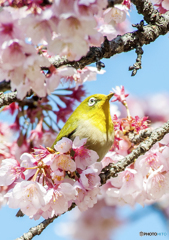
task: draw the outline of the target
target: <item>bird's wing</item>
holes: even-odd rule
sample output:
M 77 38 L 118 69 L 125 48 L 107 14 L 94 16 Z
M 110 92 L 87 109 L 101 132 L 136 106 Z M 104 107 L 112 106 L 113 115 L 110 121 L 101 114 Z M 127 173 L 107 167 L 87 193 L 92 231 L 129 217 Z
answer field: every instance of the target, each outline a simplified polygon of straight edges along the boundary
M 77 125 L 77 119 L 73 117 L 73 119 L 70 117 L 65 124 L 58 134 L 56 139 L 53 144 L 52 147 L 53 148 L 56 143 L 64 137 L 66 137 L 70 139 L 72 139 L 72 136 L 75 131 L 76 131 L 78 123 Z

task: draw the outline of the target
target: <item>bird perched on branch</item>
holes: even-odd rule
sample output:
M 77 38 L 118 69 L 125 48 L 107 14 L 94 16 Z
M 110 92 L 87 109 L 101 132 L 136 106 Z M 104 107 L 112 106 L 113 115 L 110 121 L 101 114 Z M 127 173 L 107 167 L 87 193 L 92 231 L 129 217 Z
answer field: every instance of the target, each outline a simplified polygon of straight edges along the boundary
M 55 141 L 52 146 L 53 149 L 56 143 L 64 137 L 74 140 L 77 135 L 80 139 L 87 138 L 87 142 L 86 142 L 85 146 L 89 149 L 96 151 L 99 156 L 99 160 L 98 161 L 102 160 L 102 159 L 112 146 L 114 139 L 114 128 L 110 113 L 110 106 L 109 102 L 110 98 L 115 94 L 111 92 L 109 95 L 95 94 L 86 98 L 75 110 L 71 115 L 59 133 Z

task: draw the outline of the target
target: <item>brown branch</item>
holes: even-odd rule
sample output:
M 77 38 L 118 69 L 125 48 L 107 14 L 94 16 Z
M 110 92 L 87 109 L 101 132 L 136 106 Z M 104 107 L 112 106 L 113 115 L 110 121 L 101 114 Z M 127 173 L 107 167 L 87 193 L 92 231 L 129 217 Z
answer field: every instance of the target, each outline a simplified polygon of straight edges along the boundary
M 164 14 L 160 14 L 153 6 L 149 0 L 132 0 L 133 4 L 135 4 L 139 13 L 143 14 L 144 18 L 149 24 L 145 26 L 143 26 L 141 30 L 139 29 L 136 31 L 130 32 L 123 35 L 119 35 L 115 38 L 109 42 L 106 37 L 105 40 L 101 46 L 102 47 L 91 47 L 89 51 L 86 56 L 82 57 L 79 61 L 70 61 L 63 57 L 61 58 L 53 57 L 48 60 L 57 68 L 64 65 L 69 65 L 77 69 L 79 68 L 81 69 L 88 65 L 92 63 L 98 62 L 101 58 L 109 58 L 117 54 L 130 51 L 134 49 L 139 45 L 141 47 L 155 41 L 160 35 L 165 35 L 169 30 L 169 11 Z M 44 66 L 42 69 L 49 69 Z M 0 85 L 0 91 L 1 89 L 1 83 Z
M 148 23 L 154 24 L 160 21 L 160 20 L 162 16 L 154 7 L 151 1 L 149 0 L 131 0 L 132 3 L 135 4 L 136 7 L 139 14 L 142 14 L 144 16 L 144 20 Z
M 129 132 L 128 136 L 130 141 L 135 144 L 139 144 L 141 142 L 145 140 L 145 138 L 150 137 L 150 136 L 152 132 L 150 129 L 143 129 L 145 130 L 141 130 L 137 135 L 134 133 Z
M 38 225 L 34 227 L 30 228 L 28 232 L 24 234 L 20 237 L 15 240 L 31 240 L 34 236 L 39 235 L 41 234 L 44 229 L 58 217 L 59 216 L 54 216 L 53 218 L 47 219 L 42 222 Z
M 123 35 L 119 35 L 115 38 L 113 40 L 109 41 L 105 38 L 105 40 L 101 46 L 102 47 L 91 47 L 89 52 L 88 52 L 86 56 L 82 57 L 79 61 L 68 61 L 67 59 L 63 58 L 58 59 L 54 58 L 51 59 L 51 63 L 57 68 L 64 65 L 70 65 L 77 69 L 80 68 L 84 68 L 85 66 L 90 64 L 96 62 L 96 59 L 109 58 L 117 54 L 130 51 L 136 48 L 138 44 L 141 46 L 149 44 L 154 41 L 161 35 L 165 35 L 169 30 L 169 12 L 164 13 L 166 14 L 162 14 L 160 15 L 157 11 L 157 15 L 160 17 L 155 19 L 158 20 L 155 24 L 151 24 L 151 23 L 145 26 L 143 26 L 142 31 L 139 30 L 127 33 Z M 149 19 L 153 20 L 149 15 Z M 144 2 L 148 2 L 150 1 L 146 1 Z M 147 21 L 148 21 L 146 17 L 145 17 Z
M 33 109 L 37 107 L 37 101 L 41 98 L 35 95 L 34 97 L 32 90 L 29 94 L 28 92 L 27 96 L 22 100 L 18 99 L 17 97 L 17 93 L 16 91 L 14 92 L 10 92 L 5 94 L 2 92 L 0 92 L 0 108 L 6 105 L 8 105 L 14 102 L 17 102 L 21 107 L 28 106 Z M 26 97 L 29 97 L 31 96 L 32 96 L 32 97 L 28 99 L 28 98 Z
M 0 92 L 0 107 L 11 104 L 12 103 L 17 101 L 18 100 L 17 97 L 17 92 L 12 92 L 4 94 L 3 92 Z
M 40 235 L 45 228 L 57 218 L 60 216 L 58 215 L 59 216 L 55 216 L 52 218 L 47 219 L 42 222 L 36 226 L 31 228 L 30 228 L 28 232 L 23 234 L 22 236 L 14 240 L 31 240 L 34 236 L 39 235 Z M 72 203 L 71 207 L 67 210 L 70 211 L 77 205 L 74 203 Z
M 101 182 L 102 184 L 106 183 L 107 180 L 112 177 L 116 177 L 118 173 L 124 171 L 126 167 L 133 163 L 138 157 L 146 153 L 155 143 L 159 141 L 168 133 L 169 133 L 169 121 L 166 123 L 165 123 L 160 127 L 154 130 L 153 130 L 148 139 L 139 144 L 139 146 L 131 152 L 131 153 L 121 160 L 114 164 L 110 164 L 103 169 L 101 175 L 100 173 Z

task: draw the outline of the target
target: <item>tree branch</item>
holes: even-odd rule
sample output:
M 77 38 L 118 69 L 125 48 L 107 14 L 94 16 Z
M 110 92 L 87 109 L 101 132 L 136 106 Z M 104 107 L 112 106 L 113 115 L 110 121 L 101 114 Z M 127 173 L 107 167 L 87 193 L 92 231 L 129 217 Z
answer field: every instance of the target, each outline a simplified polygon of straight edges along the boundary
M 117 173 L 124 171 L 126 167 L 133 163 L 138 157 L 146 153 L 155 143 L 159 141 L 168 133 L 169 133 L 169 121 L 166 122 L 168 123 L 165 123 L 160 127 L 152 131 L 151 135 L 149 131 L 147 133 L 148 136 L 150 134 L 149 138 L 140 143 L 138 147 L 131 152 L 131 153 L 121 160 L 116 163 L 115 164 L 111 163 L 103 169 L 102 168 L 102 172 L 100 175 L 102 185 L 103 184 L 105 184 L 108 179 L 112 177 L 116 177 L 117 175 Z
M 53 218 L 47 219 L 42 222 L 38 225 L 29 229 L 29 231 L 22 236 L 16 239 L 17 240 L 31 240 L 34 236 L 39 235 L 41 234 L 44 229 L 58 217 L 59 216 L 54 216 Z
M 17 97 L 17 92 L 12 92 L 4 94 L 3 92 L 0 92 L 0 107 L 11 104 L 12 103 L 17 101 L 18 100 Z
M 138 144 L 144 140 L 146 139 L 144 138 L 150 137 L 150 136 L 152 133 L 153 132 L 149 129 L 143 129 L 145 130 L 141 130 L 137 135 L 135 133 L 129 132 L 128 136 L 130 141 L 135 144 Z
M 18 99 L 17 97 L 17 93 L 16 91 L 14 92 L 10 92 L 5 94 L 2 92 L 0 92 L 0 108 L 6 105 L 8 105 L 14 102 L 17 102 L 21 107 L 28 106 L 33 109 L 34 108 L 38 107 L 37 106 L 38 99 L 39 99 L 41 98 L 35 95 L 34 97 L 32 90 L 29 94 L 28 92 L 27 96 L 22 100 Z M 31 95 L 32 97 L 28 99 L 27 97 L 30 97 Z
M 82 57 L 79 61 L 68 61 L 67 59 L 63 58 L 58 59 L 53 57 L 50 62 L 57 68 L 64 65 L 70 65 L 76 69 L 81 68 L 81 69 L 90 64 L 96 62 L 96 59 L 109 58 L 117 54 L 130 51 L 136 48 L 138 44 L 141 46 L 149 44 L 154 41 L 161 35 L 165 35 L 169 30 L 169 11 L 164 14 L 160 14 L 153 8 L 155 12 L 157 12 L 158 18 L 157 17 L 154 19 L 159 20 L 153 24 L 149 24 L 145 26 L 143 26 L 142 31 L 139 30 L 127 33 L 123 35 L 119 35 L 115 38 L 109 42 L 106 37 L 105 40 L 101 46 L 102 47 L 91 47 L 89 52 L 88 52 L 86 56 Z M 149 19 L 153 21 L 154 18 L 149 16 Z M 144 1 L 147 3 L 148 2 L 150 5 L 149 1 Z M 153 10 L 151 14 L 154 14 Z M 143 12 L 145 15 L 146 16 L 145 12 Z M 147 21 L 147 17 L 145 17 Z
M 60 67 L 64 65 L 69 65 L 77 69 L 79 68 L 81 69 L 90 64 L 94 63 L 103 58 L 109 58 L 117 54 L 130 51 L 137 48 L 138 43 L 140 47 L 141 47 L 155 41 L 160 35 L 165 35 L 169 30 L 169 12 L 164 13 L 166 14 L 161 14 L 153 7 L 152 3 L 148 0 L 131 0 L 133 4 L 135 4 L 139 14 L 143 14 L 144 18 L 149 24 L 143 27 L 141 31 L 139 28 L 139 30 L 127 33 L 123 35 L 119 35 L 115 38 L 109 42 L 106 37 L 105 40 L 101 46 L 102 47 L 91 47 L 89 51 L 86 56 L 82 57 L 79 61 L 70 61 L 64 57 L 60 58 L 58 56 L 56 57 L 49 58 L 49 60 L 56 68 Z M 44 66 L 42 69 L 49 69 Z M 1 89 L 1 82 L 0 84 L 0 91 Z M 8 84 L 8 91 L 9 89 L 9 82 Z
M 149 0 L 131 0 L 132 3 L 136 6 L 138 13 L 143 15 L 144 16 L 144 20 L 148 23 L 154 24 L 158 22 L 159 20 L 160 22 L 161 15 L 154 7 L 151 1 Z
M 52 218 L 47 219 L 42 222 L 36 226 L 31 228 L 30 228 L 28 232 L 24 234 L 20 237 L 14 240 L 31 240 L 34 236 L 39 235 L 40 235 L 45 228 L 57 218 L 60 216 L 58 215 L 59 216 L 55 216 Z M 70 211 L 77 205 L 74 203 L 72 203 L 71 207 L 67 210 Z

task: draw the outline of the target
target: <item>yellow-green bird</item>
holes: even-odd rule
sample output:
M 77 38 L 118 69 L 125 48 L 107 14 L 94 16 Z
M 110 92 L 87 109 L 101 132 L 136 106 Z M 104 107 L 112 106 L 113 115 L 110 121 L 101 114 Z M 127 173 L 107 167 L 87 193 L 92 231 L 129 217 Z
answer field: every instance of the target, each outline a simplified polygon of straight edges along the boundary
M 108 152 L 112 145 L 114 140 L 114 128 L 110 113 L 110 106 L 109 102 L 110 98 L 115 94 L 111 92 L 109 95 L 95 94 L 86 98 L 76 109 L 71 115 L 59 133 L 55 141 L 52 146 L 53 149 L 56 143 L 64 137 L 74 140 L 77 135 L 80 139 L 87 138 L 87 142 L 86 142 L 85 146 L 89 149 L 96 151 L 99 156 L 99 160 L 98 161 L 102 160 L 106 153 Z

